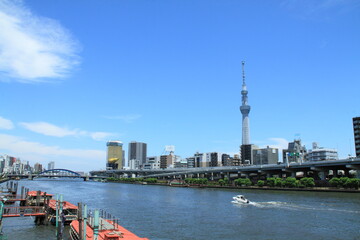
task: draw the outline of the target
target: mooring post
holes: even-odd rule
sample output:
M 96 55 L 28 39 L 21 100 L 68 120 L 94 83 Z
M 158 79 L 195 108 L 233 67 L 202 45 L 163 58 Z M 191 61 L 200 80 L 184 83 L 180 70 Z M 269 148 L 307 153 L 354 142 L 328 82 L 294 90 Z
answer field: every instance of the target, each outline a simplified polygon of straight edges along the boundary
M 21 199 L 24 199 L 24 186 L 22 186 L 21 189 Z
M 58 225 L 59 209 L 59 197 L 57 193 L 56 195 L 56 216 L 55 221 L 56 229 L 55 227 L 56 232 L 56 236 L 57 238 L 59 234 L 58 233 Z M 58 237 L 57 239 L 59 239 Z
M 99 210 L 97 209 L 95 210 L 94 211 L 94 223 L 93 227 L 94 233 L 93 239 L 96 240 L 98 240 L 99 224 Z
M 63 220 L 62 218 L 64 217 L 62 211 L 63 213 L 63 208 L 62 210 L 63 204 L 63 196 L 61 193 L 59 201 L 59 210 L 57 222 L 58 222 L 57 226 L 58 230 L 58 238 L 56 239 L 61 240 L 63 239 L 63 229 L 64 225 L 62 220 Z
M 80 240 L 83 240 L 83 223 L 82 208 L 82 203 L 78 203 L 78 210 L 77 215 L 79 227 L 79 234 Z
M 83 229 L 83 240 L 86 240 L 87 222 L 87 205 L 84 205 L 83 214 L 83 223 L 84 221 L 83 226 L 84 226 Z
M 40 199 L 41 191 L 39 191 L 41 190 L 37 191 L 36 196 L 36 206 L 39 206 L 40 204 Z

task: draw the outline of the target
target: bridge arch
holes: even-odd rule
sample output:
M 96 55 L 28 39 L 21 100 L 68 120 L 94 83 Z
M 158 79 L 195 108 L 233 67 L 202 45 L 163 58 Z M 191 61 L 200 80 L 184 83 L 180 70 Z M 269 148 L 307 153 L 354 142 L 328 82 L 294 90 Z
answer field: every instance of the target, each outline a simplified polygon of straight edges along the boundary
M 38 176 L 47 175 L 51 175 L 56 173 L 60 173 L 59 176 L 61 173 L 65 173 L 69 176 L 79 177 L 83 177 L 80 174 L 71 170 L 65 169 L 51 169 L 43 171 L 40 173 L 36 175 Z

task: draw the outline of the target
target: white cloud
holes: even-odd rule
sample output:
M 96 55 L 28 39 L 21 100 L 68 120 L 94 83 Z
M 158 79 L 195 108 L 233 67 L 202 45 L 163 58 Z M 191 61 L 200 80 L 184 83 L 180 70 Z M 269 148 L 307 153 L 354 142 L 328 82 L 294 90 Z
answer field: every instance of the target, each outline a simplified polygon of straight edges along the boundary
M 45 122 L 39 122 L 29 123 L 23 122 L 19 124 L 25 128 L 31 131 L 48 136 L 61 137 L 71 136 L 78 137 L 84 136 L 86 137 L 90 137 L 94 140 L 99 141 L 101 141 L 110 137 L 114 135 L 115 134 L 104 132 L 90 132 L 77 129 L 69 129 L 65 127 L 61 127 Z
M 23 82 L 41 82 L 48 78 L 61 78 L 66 76 L 72 68 L 78 64 L 79 59 L 76 53 L 78 48 L 76 43 L 72 38 L 70 33 L 54 20 L 47 18 L 36 16 L 20 1 L 0 0 L 0 71 L 3 76 Z
M 108 139 L 112 136 L 114 136 L 114 134 L 105 132 L 95 132 L 93 133 L 88 134 L 93 138 L 91 139 L 93 139 L 97 141 L 102 141 L 100 140 Z
M 14 124 L 10 120 L 0 117 L 0 129 L 3 129 L 10 130 L 14 128 Z
M 270 141 L 275 142 L 275 144 L 270 144 L 269 146 L 273 148 L 286 149 L 288 148 L 288 143 L 289 143 L 286 139 L 282 138 L 269 138 Z
M 30 123 L 23 122 L 19 124 L 29 130 L 38 133 L 49 136 L 61 137 L 68 136 L 76 136 L 80 134 L 81 133 L 77 130 L 70 130 L 66 128 L 56 126 L 52 124 L 44 122 L 40 122 Z
M 122 120 L 128 123 L 130 123 L 142 117 L 142 115 L 138 114 L 127 114 L 129 115 L 113 116 L 105 116 L 104 118 L 115 120 Z
M 93 167 L 99 167 L 99 162 L 105 162 L 106 153 L 105 151 L 84 149 L 65 149 L 58 146 L 49 146 L 36 142 L 27 141 L 22 138 L 15 136 L 3 134 L 0 134 L 0 149 L 14 155 L 19 157 L 24 160 L 32 160 L 37 161 L 42 160 L 44 164 L 48 161 L 55 159 L 58 165 L 63 165 L 64 167 L 72 169 L 72 166 L 76 165 L 79 170 L 89 167 L 90 160 L 93 164 L 92 163 Z

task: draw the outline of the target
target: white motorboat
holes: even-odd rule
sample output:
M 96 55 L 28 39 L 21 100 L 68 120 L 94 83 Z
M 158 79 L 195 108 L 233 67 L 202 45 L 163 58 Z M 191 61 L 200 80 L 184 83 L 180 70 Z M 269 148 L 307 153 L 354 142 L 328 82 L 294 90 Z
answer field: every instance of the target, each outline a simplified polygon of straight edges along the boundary
M 242 195 L 238 195 L 234 197 L 233 198 L 234 201 L 231 202 L 235 203 L 244 204 L 248 204 L 251 202 Z

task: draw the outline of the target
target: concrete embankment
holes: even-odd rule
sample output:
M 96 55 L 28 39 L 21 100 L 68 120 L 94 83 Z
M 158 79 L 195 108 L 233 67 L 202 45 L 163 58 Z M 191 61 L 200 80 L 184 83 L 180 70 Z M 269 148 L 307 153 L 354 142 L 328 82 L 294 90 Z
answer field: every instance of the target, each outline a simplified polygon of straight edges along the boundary
M 360 189 L 352 189 L 336 188 L 324 187 L 302 188 L 298 188 L 270 187 L 266 186 L 262 187 L 254 186 L 228 186 L 206 185 L 199 185 L 177 184 L 171 184 L 171 185 L 167 183 L 147 183 L 144 185 L 155 185 L 159 186 L 178 187 L 200 188 L 206 188 L 227 189 L 237 189 L 258 190 L 265 190 L 286 191 L 300 191 L 321 192 L 339 192 L 356 193 L 360 193 Z M 119 183 L 136 184 L 143 184 L 145 183 L 137 182 L 133 182 L 113 181 L 108 181 L 111 182 Z

